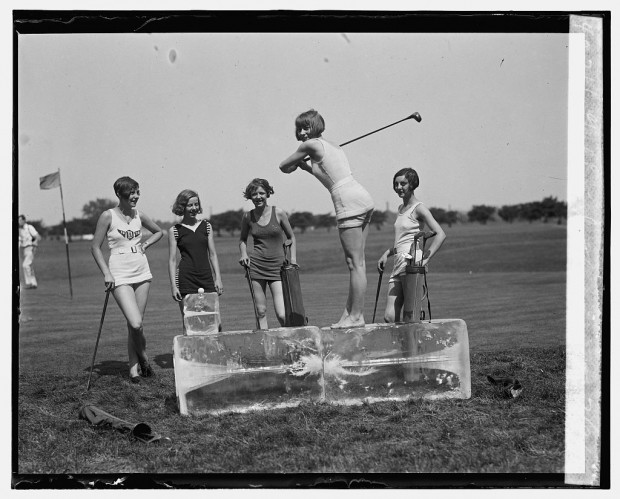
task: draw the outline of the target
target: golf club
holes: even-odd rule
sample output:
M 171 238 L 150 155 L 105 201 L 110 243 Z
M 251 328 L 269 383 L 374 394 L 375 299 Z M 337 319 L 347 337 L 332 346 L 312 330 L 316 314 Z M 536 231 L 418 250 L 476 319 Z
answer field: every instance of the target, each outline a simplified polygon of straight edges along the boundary
M 88 381 L 87 386 L 87 391 L 89 391 L 90 387 L 94 364 L 99 342 L 103 324 L 108 302 L 109 296 L 112 288 L 107 288 L 105 292 L 106 293 L 98 332 L 95 348 L 92 359 Z
M 255 315 L 256 322 L 256 326 L 257 330 L 261 329 L 259 320 L 258 315 L 255 296 L 252 284 L 252 282 L 250 274 L 250 269 L 249 267 L 244 265 L 246 276 L 249 286 L 253 304 Z
M 419 123 L 422 119 L 420 114 L 418 112 L 414 112 L 414 113 L 407 117 L 378 129 L 348 141 L 340 145 L 340 147 L 351 143 L 378 132 L 406 120 L 413 119 Z
M 377 289 L 375 302 L 372 321 L 373 325 L 375 323 L 375 319 L 378 300 L 379 299 L 380 291 L 382 280 L 383 270 L 379 270 L 379 276 Z

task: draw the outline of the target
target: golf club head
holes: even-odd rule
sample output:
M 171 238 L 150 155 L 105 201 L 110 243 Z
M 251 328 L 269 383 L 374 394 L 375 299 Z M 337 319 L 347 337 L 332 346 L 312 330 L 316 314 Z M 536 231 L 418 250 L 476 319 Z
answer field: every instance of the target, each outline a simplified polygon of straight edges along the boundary
M 418 122 L 421 122 L 422 119 L 420 114 L 418 112 L 414 112 L 409 118 L 412 118 Z

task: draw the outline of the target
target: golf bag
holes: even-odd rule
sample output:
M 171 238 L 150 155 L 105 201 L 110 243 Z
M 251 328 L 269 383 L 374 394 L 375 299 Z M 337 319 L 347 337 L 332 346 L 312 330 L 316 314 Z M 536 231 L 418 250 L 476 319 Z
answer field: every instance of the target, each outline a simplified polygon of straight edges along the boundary
M 290 264 L 289 257 L 290 246 L 284 245 L 285 258 L 280 271 L 285 309 L 285 327 L 293 327 L 304 326 L 308 324 L 308 319 L 305 314 L 301 290 L 299 275 L 299 266 Z
M 402 282 L 403 290 L 402 322 L 420 322 L 425 319 L 425 314 L 422 308 L 425 300 L 428 308 L 428 320 L 431 321 L 431 311 L 426 274 L 426 267 L 422 266 L 425 244 L 426 240 L 434 236 L 435 232 L 421 232 L 415 235 L 410 251 L 411 259 L 407 262 L 405 278 Z M 419 254 L 419 261 L 417 258 Z

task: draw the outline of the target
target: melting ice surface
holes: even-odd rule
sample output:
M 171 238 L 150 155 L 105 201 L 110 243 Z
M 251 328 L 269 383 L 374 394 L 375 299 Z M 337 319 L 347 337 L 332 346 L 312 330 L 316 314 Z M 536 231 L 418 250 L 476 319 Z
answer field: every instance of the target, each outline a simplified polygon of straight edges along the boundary
M 442 398 L 468 398 L 470 394 L 469 352 L 466 325 L 462 320 L 441 320 L 430 323 L 373 325 L 345 330 L 319 329 L 315 327 L 282 328 L 263 331 L 228 332 L 205 336 L 176 336 L 174 346 L 175 376 L 180 409 L 183 414 L 219 413 L 296 405 L 303 401 L 325 401 L 341 404 L 358 404 L 365 401 L 402 400 L 411 397 Z
M 183 308 L 184 323 L 187 335 L 200 335 L 217 333 L 220 325 L 219 300 L 217 293 L 198 293 L 196 294 L 189 294 L 184 297 Z

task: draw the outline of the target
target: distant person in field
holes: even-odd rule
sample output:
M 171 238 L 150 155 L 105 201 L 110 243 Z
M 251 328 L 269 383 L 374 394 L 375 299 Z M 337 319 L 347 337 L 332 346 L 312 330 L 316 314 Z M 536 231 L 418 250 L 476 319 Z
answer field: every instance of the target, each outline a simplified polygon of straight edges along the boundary
M 388 257 L 394 256 L 394 265 L 389 281 L 387 303 L 384 318 L 385 322 L 400 322 L 404 296 L 402 281 L 405 277 L 407 263 L 415 234 L 427 228 L 437 233 L 432 239 L 429 247 L 425 249 L 424 255 L 416 256 L 416 261 L 422 260 L 422 265 L 426 266 L 435 253 L 439 250 L 446 238 L 445 233 L 426 206 L 416 198 L 414 191 L 419 185 L 419 178 L 417 172 L 411 168 L 404 168 L 395 173 L 393 180 L 393 189 L 402 201 L 398 208 L 397 218 L 394 224 L 395 232 L 395 239 L 394 246 L 385 252 L 378 261 L 378 271 L 383 272 Z
M 239 264 L 250 269 L 251 285 L 254 291 L 259 324 L 261 329 L 268 329 L 268 322 L 266 316 L 266 288 L 269 287 L 273 300 L 276 317 L 281 327 L 285 322 L 285 309 L 280 270 L 285 258 L 283 246 L 286 237 L 286 243 L 290 248 L 290 264 L 296 265 L 296 239 L 285 211 L 275 206 L 268 206 L 268 199 L 274 194 L 274 190 L 267 180 L 260 178 L 255 178 L 246 187 L 243 194 L 245 198 L 252 201 L 254 208 L 242 215 L 240 240 L 239 244 L 240 254 Z M 247 250 L 247 239 L 250 234 L 253 240 L 253 253 L 249 257 Z
M 25 285 L 25 289 L 36 289 L 38 285 L 34 269 L 34 259 L 39 242 L 41 237 L 33 226 L 27 223 L 25 215 L 19 215 L 18 219 L 19 231 L 19 245 L 22 251 L 23 260 L 22 263 Z
M 144 377 L 154 376 L 154 371 L 150 365 L 146 351 L 146 340 L 143 328 L 143 320 L 152 277 L 146 255 L 146 249 L 160 240 L 163 234 L 162 229 L 144 213 L 137 210 L 136 206 L 140 196 L 139 183 L 129 177 L 122 177 L 114 182 L 114 191 L 119 201 L 118 206 L 103 212 L 99 217 L 91 247 L 91 251 L 96 262 L 103 275 L 106 289 L 111 291 L 127 321 L 128 337 L 129 376 L 132 383 L 140 383 L 140 374 Z M 109 263 L 105 261 L 101 247 L 106 236 L 110 250 Z M 142 243 L 142 226 L 146 228 L 153 234 Z
M 169 261 L 168 266 L 172 297 L 179 305 L 183 317 L 183 298 L 189 294 L 196 294 L 201 287 L 206 293 L 216 292 L 220 296 L 223 292 L 223 288 L 217 253 L 215 249 L 212 225 L 206 220 L 197 218 L 203 211 L 200 199 L 196 192 L 186 188 L 178 194 L 172 208 L 173 214 L 183 217 L 181 221 L 170 228 L 168 232 L 169 250 Z M 177 268 L 177 248 L 181 257 Z
M 310 110 L 299 115 L 295 121 L 295 133 L 297 140 L 302 142 L 297 151 L 280 163 L 279 168 L 283 173 L 291 173 L 299 168 L 313 175 L 329 190 L 334 205 L 341 244 L 349 271 L 349 290 L 345 308 L 341 317 L 331 328 L 345 328 L 363 326 L 365 322 L 363 313 L 365 292 L 367 284 L 365 260 L 365 246 L 370 222 L 374 207 L 374 203 L 369 193 L 353 178 L 347 158 L 341 148 L 334 143 L 323 138 L 322 134 L 325 129 L 324 120 L 316 110 Z M 309 156 L 310 164 L 305 161 Z

